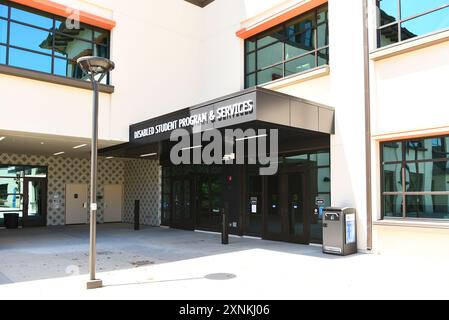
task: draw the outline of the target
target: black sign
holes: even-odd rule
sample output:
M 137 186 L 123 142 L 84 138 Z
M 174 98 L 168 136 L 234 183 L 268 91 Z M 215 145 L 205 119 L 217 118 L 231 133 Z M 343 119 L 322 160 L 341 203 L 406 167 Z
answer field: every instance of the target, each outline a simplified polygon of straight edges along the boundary
M 223 128 L 251 121 L 256 120 L 256 93 L 248 93 L 221 101 L 216 102 L 203 106 L 184 109 L 177 112 L 143 122 L 130 127 L 130 142 L 139 143 L 149 143 L 161 141 L 169 139 L 172 132 L 178 129 L 186 129 L 189 133 L 206 131 L 206 130 Z

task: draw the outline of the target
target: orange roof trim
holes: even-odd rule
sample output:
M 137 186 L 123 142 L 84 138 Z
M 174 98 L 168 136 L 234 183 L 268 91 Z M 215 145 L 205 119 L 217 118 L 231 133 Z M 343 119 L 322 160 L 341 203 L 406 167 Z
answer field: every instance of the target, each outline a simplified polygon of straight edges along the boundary
M 235 34 L 240 38 L 247 39 L 257 34 L 267 30 L 273 27 L 289 20 L 299 15 L 328 2 L 328 0 L 298 0 L 294 1 L 290 0 L 284 2 L 279 5 L 252 18 L 242 22 L 242 28 Z
M 73 14 L 76 9 L 51 1 L 47 0 L 10 0 L 10 1 L 40 10 L 57 15 L 65 17 L 69 17 Z M 79 11 L 79 18 L 80 22 L 92 25 L 103 29 L 112 30 L 116 26 L 116 22 L 112 20 L 105 18 L 83 11 Z

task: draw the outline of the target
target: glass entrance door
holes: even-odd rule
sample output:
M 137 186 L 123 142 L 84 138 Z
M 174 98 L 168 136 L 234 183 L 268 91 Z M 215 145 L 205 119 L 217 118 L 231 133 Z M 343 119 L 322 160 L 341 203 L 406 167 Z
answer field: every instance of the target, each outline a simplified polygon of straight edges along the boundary
M 178 179 L 174 178 L 172 182 L 172 203 L 171 226 L 175 228 L 186 229 L 192 229 L 193 225 L 191 207 L 191 184 L 190 180 L 186 179 Z
M 264 227 L 264 238 L 272 240 L 309 244 L 309 227 L 306 215 L 308 209 L 307 198 L 305 190 L 305 174 L 299 171 L 295 172 L 282 173 L 276 176 L 271 176 L 266 178 L 265 194 L 267 203 L 265 212 L 266 212 Z
M 32 227 L 45 226 L 47 205 L 47 180 L 38 178 L 24 178 L 24 200 L 23 223 L 23 227 Z

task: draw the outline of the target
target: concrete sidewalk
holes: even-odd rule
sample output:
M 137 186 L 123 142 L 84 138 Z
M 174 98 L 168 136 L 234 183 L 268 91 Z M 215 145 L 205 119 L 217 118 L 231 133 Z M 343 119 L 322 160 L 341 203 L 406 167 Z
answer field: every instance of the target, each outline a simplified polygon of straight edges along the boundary
M 91 291 L 85 290 L 87 257 L 83 256 L 87 246 L 84 230 L 68 228 L 53 230 L 47 241 L 39 240 L 28 242 L 35 237 L 19 240 L 19 244 L 9 243 L 13 248 L 5 248 L 5 234 L 0 231 L 0 253 L 2 257 L 0 264 L 0 272 L 13 283 L 0 285 L 0 299 L 210 299 L 431 299 L 449 299 L 449 277 L 446 272 L 449 266 L 449 260 L 432 261 L 418 257 L 399 257 L 372 255 L 358 255 L 345 258 L 323 255 L 319 247 L 308 246 L 238 238 L 231 238 L 231 244 L 226 247 L 220 245 L 220 236 L 216 235 L 155 228 L 145 229 L 137 233 L 131 231 L 128 225 L 100 226 L 99 251 L 105 254 L 99 256 L 101 269 L 109 269 L 99 274 L 106 287 Z M 82 259 L 73 264 L 71 257 L 82 255 Z M 30 273 L 29 280 L 20 280 L 24 272 Z M 35 268 L 46 262 L 50 268 Z M 62 260 L 52 261 L 56 255 Z M 60 268 L 53 267 L 56 262 Z M 66 271 L 75 275 L 68 276 Z M 18 272 L 14 263 L 18 263 Z M 37 276 L 32 279 L 33 272 Z

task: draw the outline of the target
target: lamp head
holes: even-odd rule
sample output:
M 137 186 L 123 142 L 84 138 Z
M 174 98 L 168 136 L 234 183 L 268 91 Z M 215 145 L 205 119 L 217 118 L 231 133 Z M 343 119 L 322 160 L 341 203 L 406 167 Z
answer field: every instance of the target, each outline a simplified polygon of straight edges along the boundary
M 85 56 L 87 57 L 82 57 L 77 60 L 77 63 L 84 72 L 91 75 L 106 74 L 111 71 L 115 68 L 115 63 L 110 60 L 105 58 L 92 56 Z

